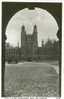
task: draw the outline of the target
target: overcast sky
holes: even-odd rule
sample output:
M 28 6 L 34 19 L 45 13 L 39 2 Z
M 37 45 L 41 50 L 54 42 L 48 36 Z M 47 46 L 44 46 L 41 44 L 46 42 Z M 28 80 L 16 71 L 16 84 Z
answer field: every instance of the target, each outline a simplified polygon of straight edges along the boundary
M 56 35 L 58 28 L 57 22 L 56 21 L 52 15 L 48 12 L 45 10 L 38 8 L 33 9 L 35 10 L 29 10 L 28 8 L 24 8 L 26 9 L 21 10 L 14 15 L 10 20 L 8 24 L 6 29 L 7 41 L 8 42 L 12 45 L 14 46 L 18 46 L 17 45 L 19 41 L 19 45 L 21 45 L 21 29 L 22 25 L 25 25 L 26 33 L 28 34 L 32 34 L 33 30 L 33 26 L 36 24 L 37 25 L 38 37 L 38 45 L 41 46 L 41 42 L 43 39 L 45 43 L 48 38 L 57 40 L 58 39 Z

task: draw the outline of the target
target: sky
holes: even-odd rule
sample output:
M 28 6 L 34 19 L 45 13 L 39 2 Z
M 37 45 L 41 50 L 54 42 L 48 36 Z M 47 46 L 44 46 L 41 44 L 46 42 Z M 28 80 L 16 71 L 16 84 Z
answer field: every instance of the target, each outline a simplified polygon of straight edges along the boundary
M 36 8 L 34 10 L 30 10 L 27 8 L 24 9 L 19 11 L 15 14 L 14 14 L 8 23 L 6 30 L 7 40 L 6 42 L 8 42 L 13 46 L 18 46 L 18 42 L 20 47 L 21 45 L 21 28 L 23 24 L 25 26 L 26 34 L 32 34 L 33 32 L 33 27 L 36 23 L 37 27 L 38 35 L 38 46 L 41 46 L 41 43 L 43 39 L 44 43 L 49 39 L 55 40 L 59 40 L 58 39 L 56 35 L 58 30 L 58 26 L 56 21 L 52 15 L 47 11 L 43 9 L 39 8 L 34 7 Z

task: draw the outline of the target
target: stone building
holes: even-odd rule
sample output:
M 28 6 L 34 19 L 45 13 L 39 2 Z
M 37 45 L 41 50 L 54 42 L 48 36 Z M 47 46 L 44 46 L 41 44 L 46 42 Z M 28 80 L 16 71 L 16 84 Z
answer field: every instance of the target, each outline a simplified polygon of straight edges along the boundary
M 21 58 L 25 60 L 30 60 L 37 59 L 38 53 L 38 44 L 37 35 L 38 37 L 37 30 L 37 26 L 35 24 L 33 28 L 33 33 L 31 34 L 26 34 L 25 26 L 23 25 L 21 29 Z
M 19 56 L 18 49 L 19 51 L 18 47 L 14 47 L 16 48 L 9 46 L 5 46 L 5 61 L 13 61 L 17 60 L 18 62 L 19 58 Z
M 15 61 L 15 60 L 20 61 L 38 61 L 49 60 L 53 59 L 51 60 L 58 60 L 59 54 L 59 47 L 57 46 L 59 46 L 58 42 L 55 41 L 52 45 L 52 42 L 48 40 L 46 44 L 44 45 L 42 40 L 42 45 L 40 48 L 38 45 L 38 36 L 37 27 L 35 24 L 33 28 L 33 33 L 31 34 L 27 34 L 25 28 L 24 24 L 21 28 L 21 46 L 19 49 L 19 45 L 16 47 L 12 47 L 8 44 L 6 44 L 5 49 L 5 60 L 8 61 L 8 60 Z

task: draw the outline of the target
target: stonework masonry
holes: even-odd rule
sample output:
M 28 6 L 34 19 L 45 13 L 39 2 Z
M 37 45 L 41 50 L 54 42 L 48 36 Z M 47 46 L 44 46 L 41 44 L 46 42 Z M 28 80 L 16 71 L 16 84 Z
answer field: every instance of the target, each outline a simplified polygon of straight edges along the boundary
M 33 32 L 32 34 L 26 34 L 25 26 L 23 25 L 21 29 L 21 58 L 25 60 L 30 60 L 37 59 L 38 53 L 37 49 L 38 51 L 38 44 L 37 35 L 38 37 L 37 31 L 37 27 L 38 26 L 34 25 Z

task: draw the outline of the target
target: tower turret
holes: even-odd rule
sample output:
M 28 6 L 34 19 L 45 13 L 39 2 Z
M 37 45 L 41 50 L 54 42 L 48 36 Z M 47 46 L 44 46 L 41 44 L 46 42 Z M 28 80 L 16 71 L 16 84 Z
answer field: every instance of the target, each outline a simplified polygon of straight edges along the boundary
M 33 32 L 33 58 L 36 59 L 37 59 L 37 54 L 38 44 L 37 31 L 37 27 L 38 26 L 34 25 Z
M 37 27 L 38 26 L 34 25 L 33 32 L 33 37 L 36 44 L 37 47 L 38 45 L 38 43 L 37 38 L 38 40 L 37 35 Z
M 36 33 L 37 33 L 37 27 L 38 26 L 34 25 L 34 29 L 33 32 Z
M 26 34 L 25 27 L 26 26 L 22 25 L 21 30 L 21 47 L 24 47 L 25 46 Z
M 25 55 L 26 51 L 25 52 L 26 47 L 25 49 L 26 45 L 26 34 L 25 27 L 26 26 L 22 25 L 21 30 L 21 59 L 25 59 Z

